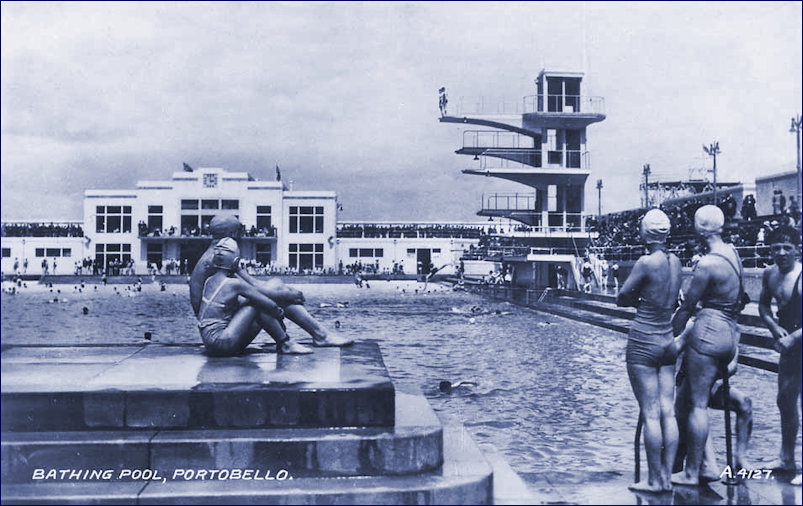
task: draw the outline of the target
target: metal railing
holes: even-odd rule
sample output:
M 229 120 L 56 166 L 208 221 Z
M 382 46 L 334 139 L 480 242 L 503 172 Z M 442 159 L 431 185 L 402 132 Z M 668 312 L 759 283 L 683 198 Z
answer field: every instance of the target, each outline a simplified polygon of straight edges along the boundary
M 546 152 L 546 161 L 543 157 L 543 151 L 539 149 L 522 148 L 518 149 L 506 148 L 487 148 L 480 157 L 480 166 L 481 170 L 492 169 L 514 169 L 543 168 L 545 160 L 547 166 L 590 170 L 590 155 L 589 151 L 571 150 L 551 150 Z M 518 160 L 526 160 L 525 163 Z
M 534 138 L 512 132 L 497 131 L 489 130 L 467 130 L 463 132 L 463 148 L 535 148 L 535 143 Z
M 604 104 L 604 98 L 599 96 L 568 95 L 556 94 L 551 94 L 547 95 L 532 95 L 523 97 L 523 113 L 530 113 L 540 112 L 569 114 L 573 113 L 592 114 L 604 114 L 605 109 Z

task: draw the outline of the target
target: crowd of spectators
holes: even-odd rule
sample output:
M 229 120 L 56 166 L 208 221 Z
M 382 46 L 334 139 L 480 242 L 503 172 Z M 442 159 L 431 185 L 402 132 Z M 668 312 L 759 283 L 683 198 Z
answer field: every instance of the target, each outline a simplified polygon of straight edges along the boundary
M 740 213 L 737 214 L 738 203 L 730 193 L 717 200 L 727 220 L 722 238 L 738 248 L 746 267 L 763 267 L 769 256 L 768 251 L 764 251 L 764 239 L 771 230 L 781 224 L 787 224 L 800 227 L 801 212 L 794 197 L 790 197 L 788 207 L 784 199 L 784 206 L 779 205 L 780 198 L 774 197 L 774 214 L 758 217 L 756 210 L 756 201 L 752 195 L 747 195 L 743 200 Z M 589 218 L 588 222 L 589 230 L 597 232 L 597 238 L 590 244 L 596 251 L 607 252 L 608 256 L 626 260 L 640 255 L 639 242 L 640 219 L 647 209 L 634 209 L 606 215 L 599 219 Z M 667 240 L 668 245 L 686 264 L 691 264 L 695 255 L 700 253 L 702 246 L 696 236 L 694 228 L 694 215 L 698 208 L 708 203 L 707 199 L 700 197 L 659 206 L 669 217 L 672 224 L 671 232 Z
M 171 237 L 175 236 L 198 237 L 212 237 L 207 223 L 203 228 L 193 227 L 186 227 L 182 228 L 179 235 L 177 227 L 173 226 L 166 230 L 160 228 L 150 227 L 143 221 L 138 222 L 138 237 L 160 237 L 164 236 Z M 258 228 L 253 225 L 249 228 L 241 224 L 241 237 L 273 237 L 276 233 L 276 226 Z
M 65 225 L 59 225 L 52 223 L 2 223 L 2 237 L 83 237 L 84 234 L 81 226 L 75 224 Z
M 344 224 L 337 227 L 337 236 L 343 238 L 462 238 L 477 239 L 489 233 L 496 233 L 495 229 L 481 226 L 457 225 L 411 224 Z

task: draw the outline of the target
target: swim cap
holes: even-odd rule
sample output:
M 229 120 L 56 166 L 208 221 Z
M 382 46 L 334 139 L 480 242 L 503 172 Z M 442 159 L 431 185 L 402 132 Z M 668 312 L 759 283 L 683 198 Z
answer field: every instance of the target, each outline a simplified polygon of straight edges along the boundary
M 217 268 L 224 269 L 230 271 L 235 271 L 239 262 L 239 248 L 235 240 L 231 238 L 222 238 L 214 245 L 213 265 Z
M 724 214 L 717 206 L 711 205 L 706 205 L 701 207 L 696 211 L 694 219 L 695 227 L 697 233 L 704 237 L 721 234 L 724 224 Z
M 659 209 L 652 209 L 643 216 L 641 224 L 641 235 L 645 244 L 660 243 L 664 243 L 671 229 L 671 224 L 669 219 L 665 213 Z
M 235 237 L 239 231 L 241 227 L 239 220 L 235 217 L 230 215 L 216 215 L 210 222 L 209 228 L 214 240 L 229 237 Z

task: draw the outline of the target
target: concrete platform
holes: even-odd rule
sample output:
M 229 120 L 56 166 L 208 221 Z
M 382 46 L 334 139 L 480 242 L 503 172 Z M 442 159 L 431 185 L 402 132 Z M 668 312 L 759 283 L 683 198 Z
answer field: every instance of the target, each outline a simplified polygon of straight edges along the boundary
M 344 478 L 311 477 L 280 480 L 220 480 L 188 481 L 171 479 L 123 483 L 111 481 L 21 484 L 8 484 L 3 487 L 2 504 L 490 504 L 492 500 L 492 471 L 468 433 L 461 427 L 447 427 L 444 431 L 444 465 L 436 471 L 409 476 L 368 476 Z
M 270 350 L 253 347 L 246 356 L 221 358 L 204 356 L 200 345 L 172 346 L 156 344 L 108 347 L 35 347 L 13 346 L 2 350 L 2 425 L 4 431 L 51 431 L 119 429 L 167 429 L 393 426 L 394 420 L 394 390 L 376 343 L 359 343 L 346 348 L 321 348 L 311 355 L 295 356 L 278 355 Z
M 2 436 L 2 479 L 4 483 L 30 483 L 36 469 L 91 469 L 110 470 L 116 480 L 124 469 L 157 469 L 162 476 L 172 476 L 176 469 L 283 469 L 295 477 L 401 475 L 435 471 L 443 462 L 443 436 L 440 422 L 424 397 L 401 393 L 396 393 L 395 425 L 391 427 L 264 429 L 228 429 L 206 430 L 18 432 L 4 432 Z

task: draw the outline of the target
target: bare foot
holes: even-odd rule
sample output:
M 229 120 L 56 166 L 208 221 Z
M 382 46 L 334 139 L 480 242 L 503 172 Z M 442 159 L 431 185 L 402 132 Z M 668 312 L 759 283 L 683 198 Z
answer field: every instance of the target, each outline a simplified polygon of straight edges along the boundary
M 797 476 L 790 481 L 790 484 L 794 486 L 801 486 L 803 478 L 801 474 L 797 474 Z
M 794 461 L 786 461 L 781 459 L 777 459 L 765 465 L 764 468 L 767 469 L 778 470 L 786 472 L 796 472 L 796 467 Z
M 316 338 L 313 339 L 313 346 L 318 347 L 339 347 L 348 346 L 353 344 L 353 340 L 332 334 L 328 334 L 324 339 L 320 339 Z
M 637 483 L 633 483 L 627 487 L 632 491 L 641 492 L 645 492 L 660 493 L 664 491 L 664 488 L 660 485 L 656 484 L 656 485 L 651 484 L 645 480 Z
M 305 354 L 309 354 L 314 353 L 312 349 L 299 343 L 294 342 L 289 340 L 283 342 L 277 346 L 277 353 L 284 354 L 298 355 Z
M 685 471 L 672 474 L 671 482 L 676 485 L 693 486 L 699 486 L 699 477 L 694 477 L 688 476 Z
M 712 470 L 702 471 L 699 477 L 699 481 L 704 482 L 713 482 L 718 480 L 721 478 L 716 473 L 711 471 Z

